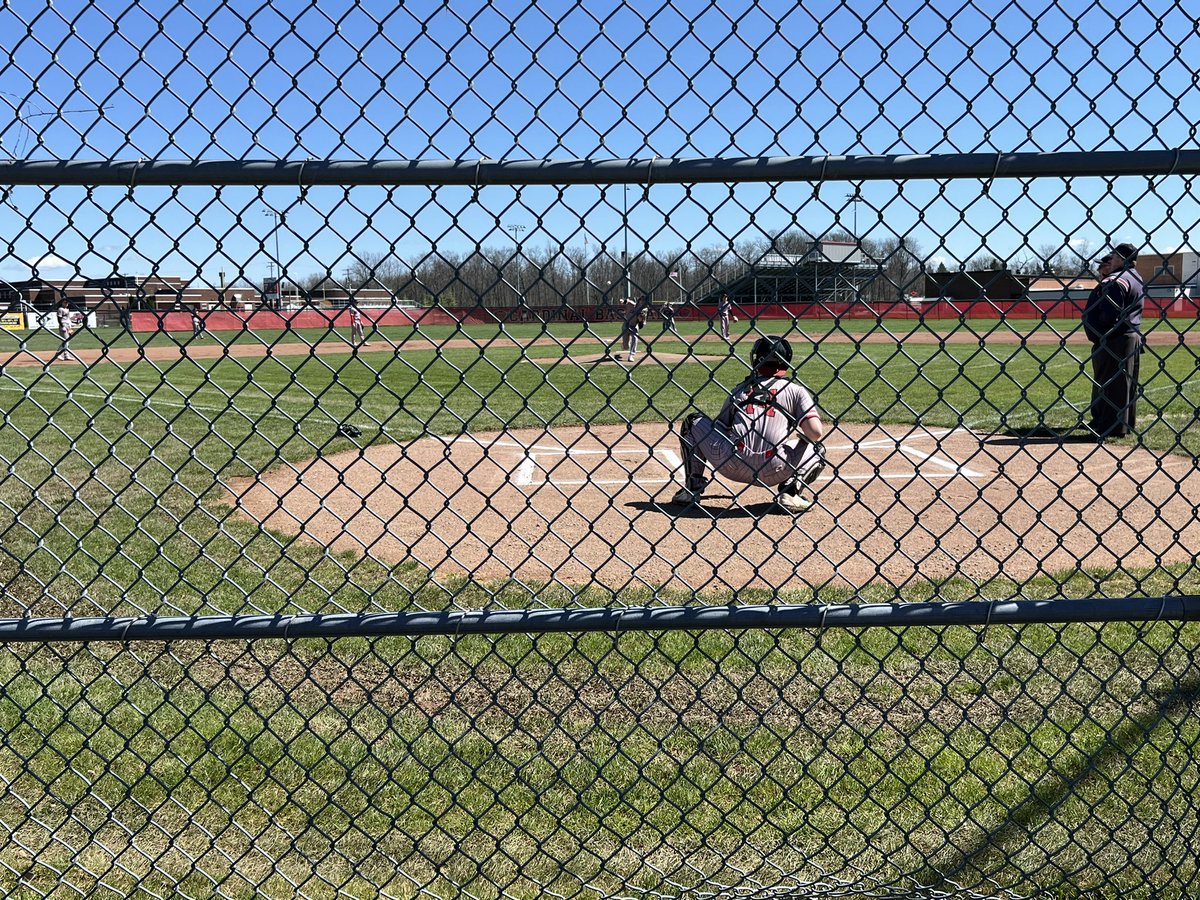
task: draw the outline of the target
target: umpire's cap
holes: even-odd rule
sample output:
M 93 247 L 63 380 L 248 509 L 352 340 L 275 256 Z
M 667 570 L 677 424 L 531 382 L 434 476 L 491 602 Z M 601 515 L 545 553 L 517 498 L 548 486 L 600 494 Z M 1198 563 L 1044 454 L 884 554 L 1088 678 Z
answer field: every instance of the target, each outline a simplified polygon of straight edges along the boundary
M 793 351 L 789 342 L 781 336 L 763 336 L 756 340 L 751 353 L 751 363 L 754 368 L 767 363 L 775 363 L 785 367 L 791 364 L 793 357 Z
M 1121 260 L 1128 262 L 1132 262 L 1138 258 L 1138 249 L 1133 245 L 1129 243 L 1121 243 L 1104 252 L 1100 258 L 1101 260 L 1108 259 L 1114 254 L 1121 258 Z

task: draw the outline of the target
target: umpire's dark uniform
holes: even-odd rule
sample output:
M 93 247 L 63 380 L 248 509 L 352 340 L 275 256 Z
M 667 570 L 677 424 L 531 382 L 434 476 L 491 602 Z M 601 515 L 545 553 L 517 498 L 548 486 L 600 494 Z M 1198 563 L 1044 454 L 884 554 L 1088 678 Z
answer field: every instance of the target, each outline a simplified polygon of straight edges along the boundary
M 1100 437 L 1122 437 L 1133 431 L 1136 423 L 1139 364 L 1143 343 L 1140 331 L 1145 299 L 1142 278 L 1132 266 L 1138 253 L 1132 245 L 1122 244 L 1115 248 L 1111 257 L 1113 273 L 1102 280 L 1088 298 L 1083 315 L 1085 332 L 1093 344 L 1092 361 L 1094 379 L 1091 408 L 1091 429 Z

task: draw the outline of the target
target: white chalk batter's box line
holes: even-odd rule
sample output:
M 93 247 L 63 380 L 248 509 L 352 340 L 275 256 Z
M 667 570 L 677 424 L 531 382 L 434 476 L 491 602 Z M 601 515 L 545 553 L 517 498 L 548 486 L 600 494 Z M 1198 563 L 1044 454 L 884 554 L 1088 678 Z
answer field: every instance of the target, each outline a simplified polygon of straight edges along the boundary
M 547 477 L 550 473 L 541 463 L 542 458 L 632 455 L 636 457 L 639 453 L 648 451 L 648 458 L 661 459 L 672 474 L 668 477 L 636 477 L 637 484 L 661 485 L 681 482 L 683 462 L 679 454 L 668 448 L 641 444 L 600 449 L 537 445 L 524 446 L 515 442 L 499 440 L 485 446 L 517 451 L 512 455 L 519 461 L 512 471 L 510 482 L 521 488 L 536 488 L 550 483 L 560 486 L 622 486 L 630 484 L 631 478 L 610 479 L 555 479 L 552 483 Z M 920 471 L 915 465 L 913 471 L 852 474 L 839 471 L 836 477 L 843 481 L 893 480 L 944 479 L 959 477 L 975 478 L 984 477 L 982 473 L 956 463 L 943 455 L 929 453 L 909 444 L 902 439 L 880 439 L 876 440 L 826 446 L 827 451 L 850 451 L 883 447 L 891 447 L 928 466 L 936 467 L 939 471 Z M 831 481 L 834 476 L 828 474 L 819 481 Z M 455 439 L 464 442 L 473 442 L 470 437 Z M 535 481 L 535 474 L 540 471 L 543 476 Z M 930 438 L 943 435 L 930 433 Z

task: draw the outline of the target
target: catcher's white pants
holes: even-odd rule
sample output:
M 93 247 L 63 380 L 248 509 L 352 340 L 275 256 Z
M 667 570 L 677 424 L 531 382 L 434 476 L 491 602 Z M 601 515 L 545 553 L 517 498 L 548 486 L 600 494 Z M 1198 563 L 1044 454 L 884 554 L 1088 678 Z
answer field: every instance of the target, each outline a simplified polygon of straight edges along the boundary
M 801 437 L 792 437 L 779 446 L 770 457 L 750 460 L 739 455 L 735 445 L 722 424 L 700 414 L 690 418 L 691 426 L 681 437 L 685 471 L 690 483 L 706 482 L 705 465 L 709 465 L 724 478 L 741 483 L 777 486 L 795 477 L 802 479 L 812 468 L 820 463 L 820 457 L 813 445 Z

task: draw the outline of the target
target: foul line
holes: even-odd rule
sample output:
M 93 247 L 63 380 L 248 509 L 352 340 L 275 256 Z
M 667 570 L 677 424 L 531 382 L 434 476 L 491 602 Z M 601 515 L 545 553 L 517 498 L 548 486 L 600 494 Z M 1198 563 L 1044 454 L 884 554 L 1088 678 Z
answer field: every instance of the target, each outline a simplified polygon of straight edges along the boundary
M 480 446 L 505 448 L 519 451 L 518 462 L 511 475 L 511 484 L 524 488 L 551 485 L 567 487 L 588 485 L 605 486 L 659 485 L 677 482 L 682 475 L 683 461 L 679 454 L 670 448 L 644 445 L 616 446 L 608 448 L 547 447 L 539 444 L 523 445 L 511 440 L 499 439 L 486 446 L 468 436 L 461 436 L 453 442 L 473 442 Z M 649 458 L 662 458 L 666 467 L 672 474 L 668 477 L 641 477 L 611 478 L 549 479 L 549 473 L 538 457 L 549 456 L 568 458 L 598 456 L 636 455 L 646 450 Z M 851 451 L 892 447 L 910 457 L 923 461 L 944 471 L 927 472 L 915 467 L 913 472 L 845 473 L 839 470 L 837 476 L 826 476 L 818 481 L 866 481 L 874 479 L 897 481 L 944 479 L 963 477 L 974 479 L 984 477 L 984 473 L 959 464 L 944 456 L 918 449 L 901 437 L 831 445 L 827 449 L 838 451 Z M 948 428 L 928 431 L 928 435 L 932 440 L 963 429 Z M 538 469 L 542 472 L 542 479 L 536 482 L 533 477 Z
M 117 393 L 107 394 L 94 393 L 56 385 L 28 385 L 0 383 L 0 389 L 19 392 L 27 397 L 35 393 L 53 394 L 69 401 L 79 398 L 97 400 L 107 403 L 119 403 L 134 404 L 149 411 L 155 407 L 169 407 L 197 413 L 211 413 L 217 416 L 232 413 L 244 421 L 254 422 L 261 418 L 278 418 L 297 425 L 309 420 L 335 425 L 340 423 L 320 413 L 306 411 L 293 416 L 276 408 L 274 402 L 262 413 L 252 413 L 235 406 L 231 396 L 229 405 L 217 407 L 149 395 L 128 396 Z M 212 425 L 216 419 L 209 419 L 201 415 L 202 419 Z
M 942 467 L 971 478 L 982 477 L 983 473 L 976 471 L 965 466 L 960 466 L 947 458 L 927 453 L 901 442 L 897 447 L 900 451 L 923 460 L 933 465 Z

